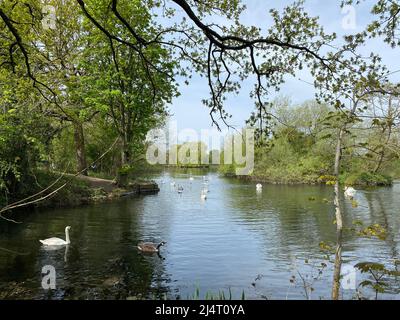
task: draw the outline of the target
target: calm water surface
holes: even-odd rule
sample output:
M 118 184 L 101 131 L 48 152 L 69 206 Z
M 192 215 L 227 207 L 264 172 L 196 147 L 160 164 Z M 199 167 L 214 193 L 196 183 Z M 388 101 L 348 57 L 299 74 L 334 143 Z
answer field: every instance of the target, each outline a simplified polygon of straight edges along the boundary
M 126 198 L 114 202 L 77 208 L 44 210 L 24 215 L 22 224 L 16 225 L 2 222 L 0 226 L 0 298 L 65 299 L 103 299 L 150 298 L 188 299 L 199 289 L 202 297 L 208 292 L 216 294 L 223 289 L 228 296 L 229 289 L 234 298 L 240 298 L 243 291 L 250 299 L 306 299 L 300 275 L 314 288 L 311 299 L 328 299 L 330 295 L 332 267 L 319 247 L 319 242 L 334 243 L 336 237 L 332 205 L 325 200 L 332 200 L 332 188 L 323 186 L 289 186 L 265 185 L 262 194 L 256 192 L 254 183 L 221 178 L 214 174 L 207 175 L 209 192 L 206 202 L 199 199 L 203 183 L 203 176 L 194 176 L 194 181 L 189 181 L 189 175 L 167 173 L 157 177 L 161 190 L 159 194 Z M 352 208 L 351 203 L 343 200 L 345 212 L 345 225 L 350 226 L 354 220 L 361 220 L 366 225 L 378 222 L 389 230 L 386 240 L 362 238 L 346 231 L 343 254 L 346 265 L 352 265 L 362 261 L 371 261 L 384 263 L 393 268 L 394 259 L 399 259 L 400 242 L 400 183 L 392 187 L 361 191 L 357 193 L 358 208 Z M 55 251 L 45 251 L 38 240 L 54 236 L 64 238 L 64 227 L 71 224 L 71 246 Z M 45 264 L 54 266 L 57 273 L 56 290 L 45 291 L 41 286 L 42 268 Z M 158 242 L 164 239 L 167 243 L 159 255 L 142 255 L 135 246 L 141 240 Z M 399 299 L 399 282 L 395 278 L 391 283 L 392 289 L 382 298 Z M 171 180 L 184 187 L 184 194 L 178 194 L 171 185 Z M 343 297 L 349 299 L 355 296 L 355 290 L 342 290 Z M 328 265 L 318 277 L 318 268 L 323 262 Z M 358 283 L 366 276 L 357 274 Z M 373 293 L 363 290 L 364 294 L 371 297 Z M 292 276 L 296 277 L 294 283 L 289 282 Z

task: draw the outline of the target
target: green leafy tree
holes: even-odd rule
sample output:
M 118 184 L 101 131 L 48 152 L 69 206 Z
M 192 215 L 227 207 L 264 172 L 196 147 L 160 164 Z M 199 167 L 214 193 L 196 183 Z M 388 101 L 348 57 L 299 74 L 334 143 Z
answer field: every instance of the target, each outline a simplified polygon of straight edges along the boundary
M 84 57 L 81 66 L 85 69 L 87 74 L 80 78 L 86 89 L 84 96 L 85 103 L 91 106 L 112 124 L 121 141 L 121 165 L 131 165 L 141 152 L 146 135 L 149 130 L 162 124 L 168 114 L 166 106 L 177 93 L 175 82 L 163 73 L 156 73 L 148 69 L 141 59 L 141 54 L 130 46 L 124 46 L 106 36 L 86 20 L 85 25 L 89 34 L 86 38 Z M 119 9 L 128 16 L 127 23 L 135 23 L 148 37 L 155 36 L 147 8 L 140 6 L 140 2 L 124 1 L 119 1 Z M 126 30 L 120 31 L 121 27 L 113 18 L 113 11 L 108 5 L 108 1 L 91 1 L 92 4 L 96 3 L 96 14 L 102 16 L 104 26 L 113 33 L 118 33 L 128 41 L 135 44 L 138 40 Z M 151 64 L 172 72 L 174 65 L 168 52 L 157 43 L 147 47 L 144 53 Z

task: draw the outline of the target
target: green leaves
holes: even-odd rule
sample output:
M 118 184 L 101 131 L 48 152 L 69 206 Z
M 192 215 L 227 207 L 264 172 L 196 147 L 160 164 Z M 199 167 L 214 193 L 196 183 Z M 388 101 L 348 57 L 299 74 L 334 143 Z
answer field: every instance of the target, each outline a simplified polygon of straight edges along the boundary
M 391 277 L 396 277 L 400 276 L 400 272 L 396 270 L 391 270 L 387 268 L 384 264 L 375 262 L 359 262 L 354 267 L 364 274 L 368 274 L 372 276 L 372 279 L 366 279 L 359 283 L 359 287 L 369 287 L 375 291 L 375 298 L 377 299 L 379 293 L 384 293 L 388 289 L 390 289 L 390 283 L 389 281 Z
M 363 262 L 356 264 L 354 267 L 358 269 L 363 273 L 366 273 L 372 271 L 385 271 L 386 269 L 384 265 L 380 263 L 370 262 Z
M 376 126 L 380 126 L 381 124 L 380 120 L 378 119 L 373 119 L 372 121 L 372 125 Z
M 334 248 L 330 245 L 322 241 L 322 242 L 319 243 L 319 246 L 322 251 L 325 251 L 331 253 L 334 251 Z
M 382 226 L 378 224 L 373 224 L 363 229 L 358 232 L 358 235 L 366 237 L 376 237 L 381 240 L 385 240 L 387 236 L 387 229 Z
M 28 134 L 28 128 L 20 124 L 21 119 L 17 112 L 16 107 L 13 112 L 0 115 L 0 205 L 5 205 L 6 199 L 2 198 L 5 194 L 9 198 L 13 199 L 19 191 L 19 186 L 21 181 L 28 173 L 30 169 L 28 158 L 36 159 L 36 140 Z

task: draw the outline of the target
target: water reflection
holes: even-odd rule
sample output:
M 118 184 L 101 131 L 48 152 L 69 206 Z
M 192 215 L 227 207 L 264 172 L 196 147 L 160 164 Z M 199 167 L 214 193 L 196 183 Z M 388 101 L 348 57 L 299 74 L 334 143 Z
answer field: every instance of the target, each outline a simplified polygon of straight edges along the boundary
M 168 173 L 159 177 L 161 192 L 157 195 L 121 199 L 115 202 L 71 209 L 44 210 L 33 214 L 22 213 L 18 218 L 24 220 L 23 225 L 0 224 L 0 297 L 16 298 L 75 299 L 177 298 L 189 298 L 199 286 L 203 295 L 208 291 L 231 290 L 235 298 L 240 298 L 243 290 L 248 298 L 273 298 L 290 299 L 305 298 L 303 288 L 293 286 L 290 280 L 292 275 L 311 275 L 322 262 L 327 262 L 319 246 L 320 242 L 335 242 L 334 214 L 331 203 L 333 190 L 329 187 L 264 185 L 262 192 L 256 192 L 255 184 L 232 179 L 222 179 L 211 173 L 203 179 L 204 173 L 189 170 L 184 173 Z M 361 238 L 350 232 L 346 233 L 344 239 L 344 261 L 351 265 L 363 261 L 390 263 L 398 257 L 400 220 L 398 209 L 400 202 L 400 185 L 395 187 L 358 191 L 359 208 L 353 208 L 350 202 L 343 199 L 345 225 L 350 226 L 354 220 L 362 220 L 366 224 L 379 223 L 388 228 L 388 236 L 385 241 Z M 62 236 L 65 225 L 71 225 L 71 244 L 63 250 L 45 251 L 37 240 L 52 234 Z M 57 272 L 57 290 L 47 292 L 41 288 L 41 270 L 44 265 L 53 265 Z M 329 265 L 314 287 L 313 298 L 330 298 L 331 266 Z M 143 255 L 135 247 L 139 241 L 158 242 L 164 239 L 167 243 L 159 255 Z M 200 196 L 206 179 L 209 192 L 205 201 Z M 183 186 L 183 192 L 179 195 L 172 183 Z M 354 291 L 342 292 L 345 298 L 352 298 Z M 397 298 L 395 289 L 388 298 Z M 9 292 L 11 286 L 18 289 Z

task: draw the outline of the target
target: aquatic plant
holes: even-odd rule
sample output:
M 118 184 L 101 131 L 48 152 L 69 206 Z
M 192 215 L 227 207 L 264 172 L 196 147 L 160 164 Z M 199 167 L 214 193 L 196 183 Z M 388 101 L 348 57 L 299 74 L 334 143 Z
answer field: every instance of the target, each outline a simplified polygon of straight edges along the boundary
M 218 293 L 214 293 L 210 291 L 207 291 L 204 297 L 205 300 L 233 300 L 233 296 L 231 288 L 228 288 L 228 292 L 226 296 L 225 290 L 219 290 Z M 188 300 L 199 300 L 201 299 L 200 288 L 199 286 L 196 286 L 195 291 L 193 295 L 188 297 Z M 241 300 L 246 300 L 246 296 L 244 290 L 243 290 L 241 294 Z

